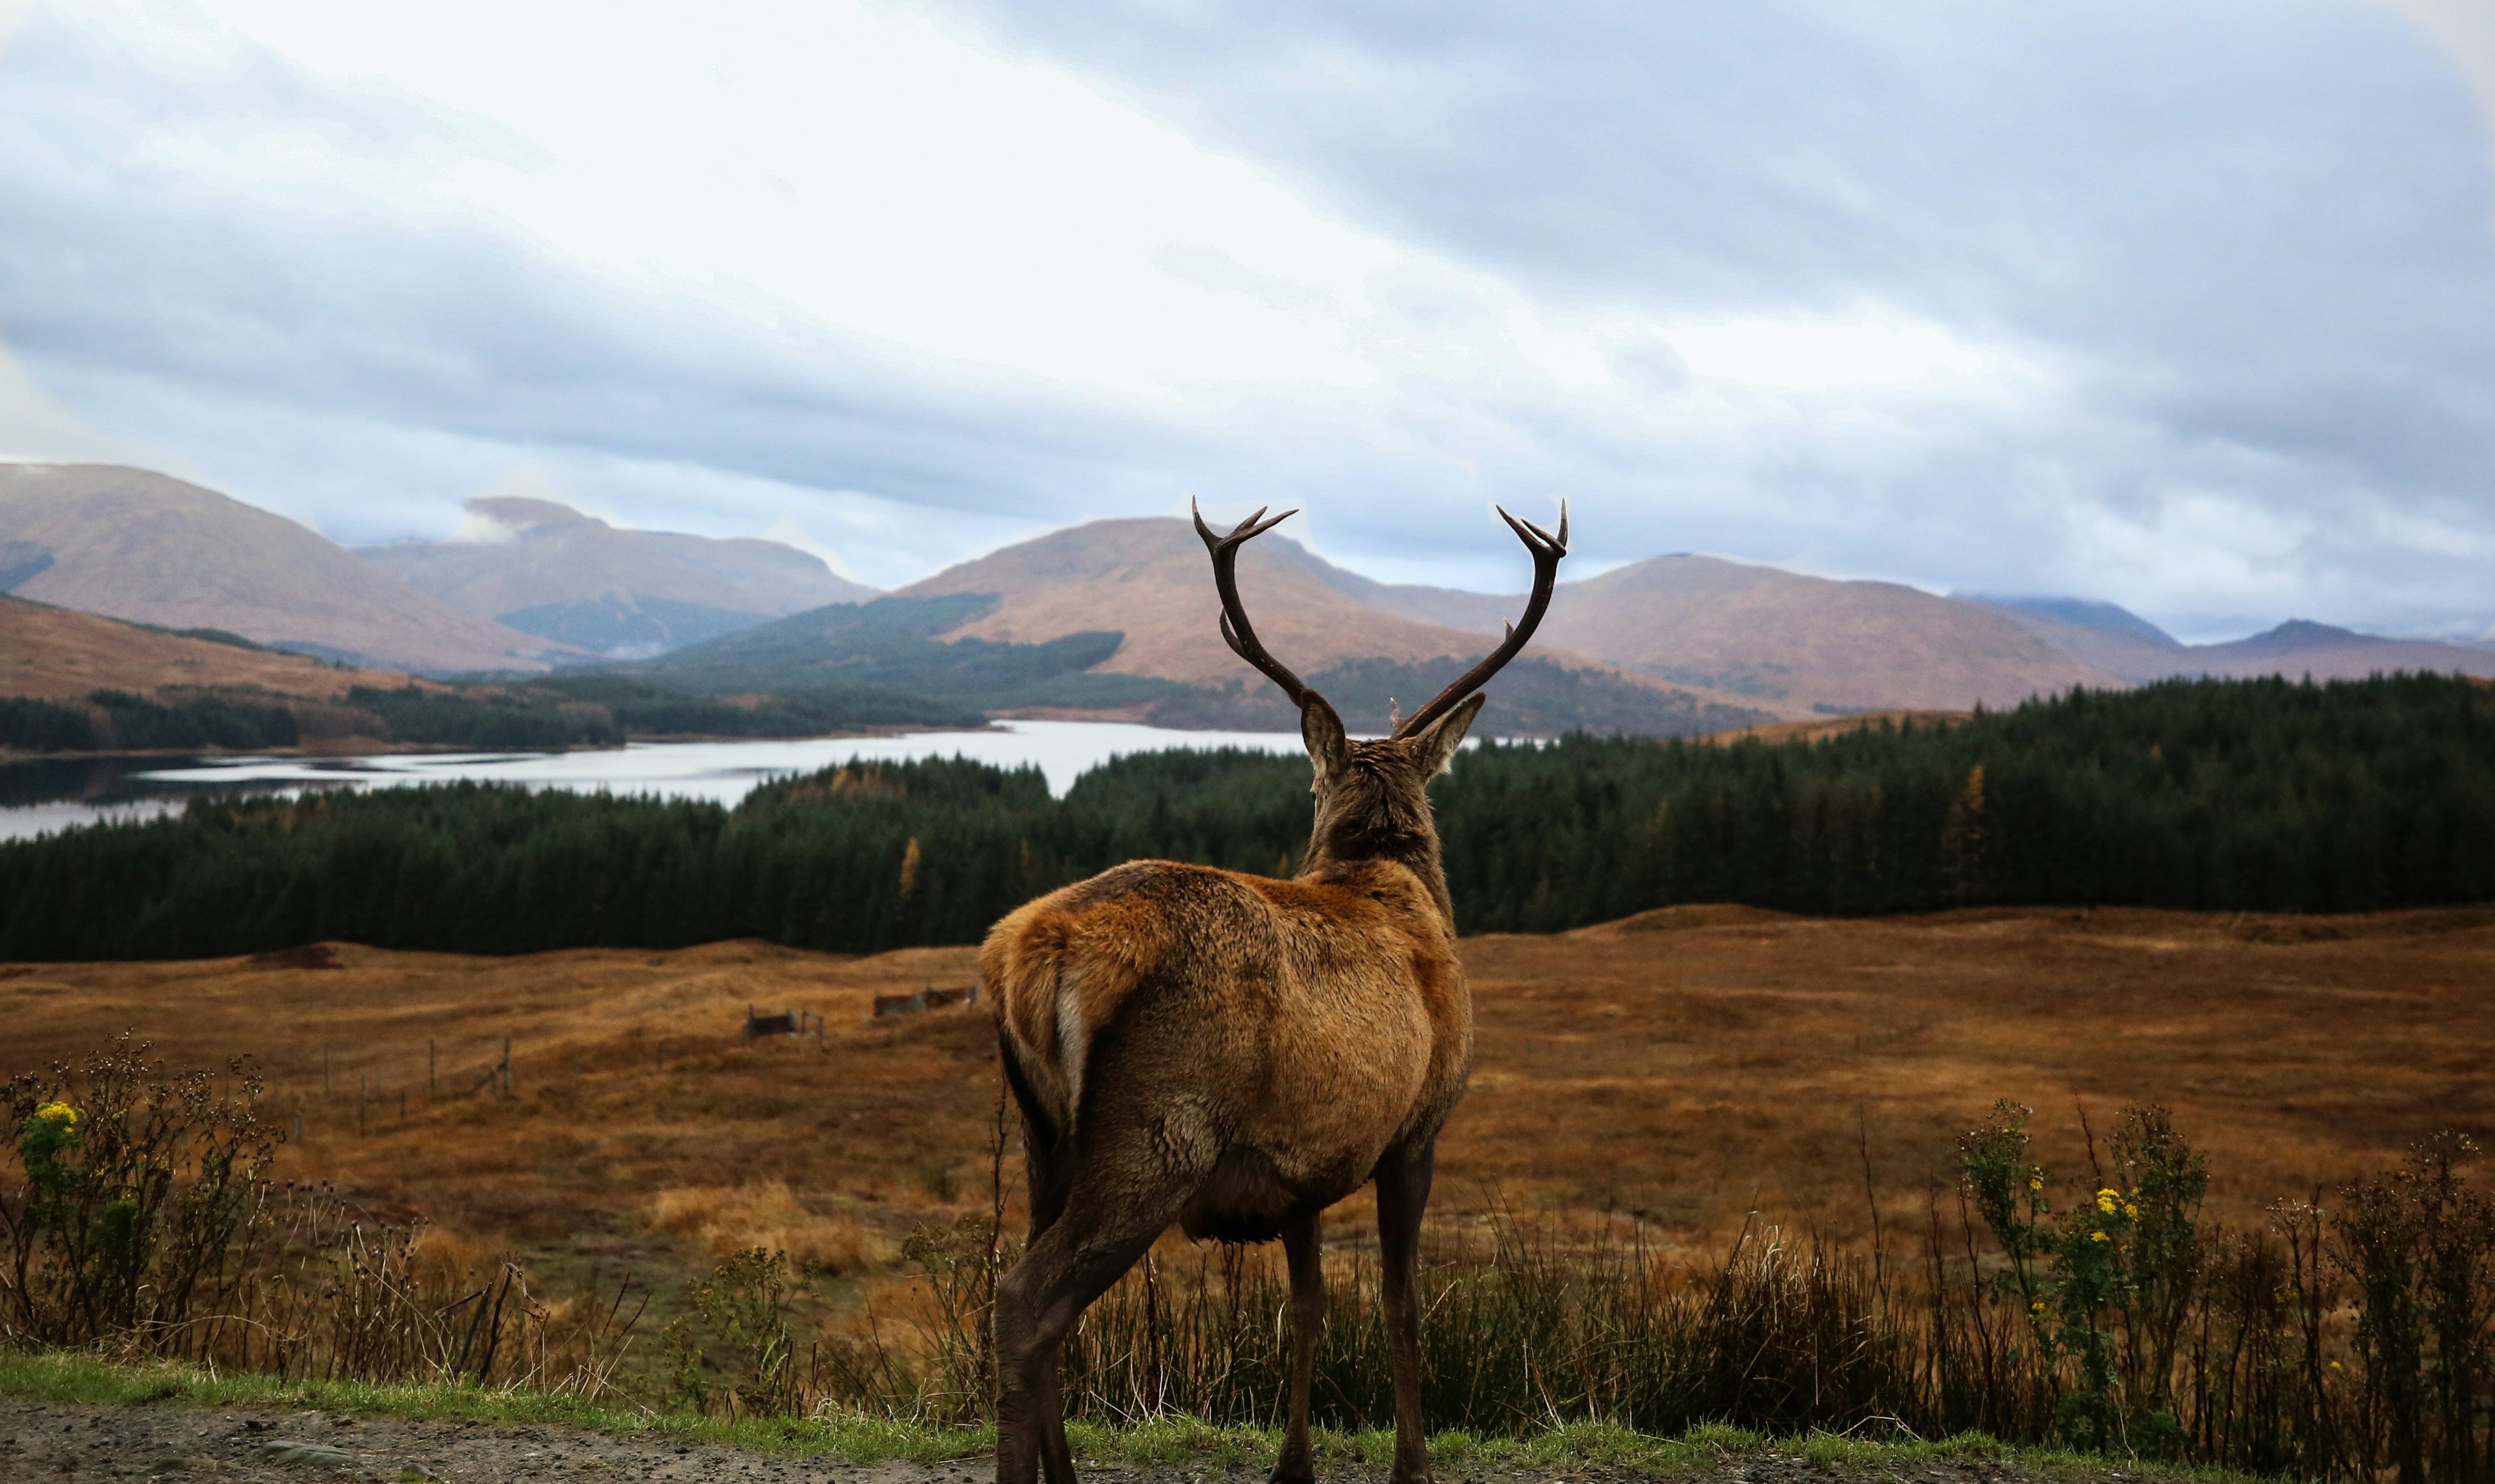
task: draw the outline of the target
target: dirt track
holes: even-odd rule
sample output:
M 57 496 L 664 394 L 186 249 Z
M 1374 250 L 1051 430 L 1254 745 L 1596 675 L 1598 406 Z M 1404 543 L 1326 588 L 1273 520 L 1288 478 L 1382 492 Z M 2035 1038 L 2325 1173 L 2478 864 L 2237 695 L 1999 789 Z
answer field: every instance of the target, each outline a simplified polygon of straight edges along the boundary
M 986 1473 L 984 1459 L 939 1465 L 889 1465 L 862 1468 L 823 1459 L 792 1460 L 713 1446 L 620 1438 L 560 1430 L 226 1408 L 47 1406 L 0 1399 L 0 1481 L 176 1477 L 240 1481 L 296 1481 L 346 1474 L 360 1479 L 493 1481 L 568 1475 L 651 1481 L 732 1480 L 756 1484 L 835 1479 L 862 1484 L 964 1484 Z
M 991 1475 L 993 1464 L 984 1456 L 933 1464 L 850 1465 L 836 1460 L 776 1457 L 716 1446 L 620 1438 L 556 1429 L 215 1408 L 41 1405 L 0 1397 L 0 1481 L 172 1478 L 276 1484 L 343 1477 L 411 1484 L 428 1478 L 475 1484 L 543 1478 L 795 1484 L 799 1481 L 838 1481 L 842 1484 L 972 1484 Z M 1921 1462 L 1822 1469 L 1796 1457 L 1760 1454 L 1726 1457 L 1688 1477 L 1710 1484 L 2137 1484 L 2141 1475 L 2109 1470 L 2074 1476 L 2005 1466 Z M 1083 1478 L 1117 1484 L 1259 1484 L 1265 1471 L 1181 1466 L 1148 1469 L 1086 1466 Z M 1449 1472 L 1441 1484 L 1616 1478 L 1605 1472 Z M 1323 1480 L 1384 1479 L 1383 1471 L 1320 1469 Z

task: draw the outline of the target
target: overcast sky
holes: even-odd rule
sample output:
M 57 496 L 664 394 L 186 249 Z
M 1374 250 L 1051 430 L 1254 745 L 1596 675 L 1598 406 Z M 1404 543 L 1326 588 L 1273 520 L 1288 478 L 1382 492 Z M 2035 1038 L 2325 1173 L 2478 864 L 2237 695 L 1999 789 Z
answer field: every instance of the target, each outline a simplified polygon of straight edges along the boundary
M 448 535 L 470 494 L 537 491 L 632 525 L 811 541 L 863 580 L 894 586 L 1013 538 L 1085 518 L 1265 501 L 1306 505 L 1314 546 L 1380 578 L 1519 587 L 1525 567 L 1487 502 L 1541 513 L 1568 495 L 1580 535 L 1576 571 L 1688 549 L 1943 590 L 2071 594 L 2115 600 L 2193 638 L 2230 637 L 2297 616 L 2400 633 L 2478 634 L 2495 617 L 2495 8 L 2478 0 L 1489 4 L 1267 0 L 681 4 L 0 3 L 0 457 L 113 457 L 172 469 L 354 541 Z

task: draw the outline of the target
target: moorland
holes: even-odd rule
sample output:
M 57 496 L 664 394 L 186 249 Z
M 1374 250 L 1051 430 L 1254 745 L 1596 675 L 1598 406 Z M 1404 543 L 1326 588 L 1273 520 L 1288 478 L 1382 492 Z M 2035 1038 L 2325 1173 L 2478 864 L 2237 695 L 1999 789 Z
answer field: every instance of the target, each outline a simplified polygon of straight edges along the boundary
M 2482 976 L 2495 952 L 2495 909 L 2465 908 L 2330 917 L 2119 910 L 1992 909 L 1850 921 L 1733 907 L 1679 907 L 1565 934 L 1475 936 L 1463 944 L 1480 1016 L 1474 1084 L 1442 1144 L 1439 1209 L 1457 1223 L 1499 1204 L 1621 1213 L 1679 1246 L 1720 1244 L 1751 1216 L 1848 1241 L 1869 1234 L 1866 1179 L 1891 1232 L 1921 1230 L 1936 1189 L 1955 1221 L 1956 1135 L 2003 1097 L 2038 1109 L 2040 1162 L 2061 1174 L 2083 1169 L 2082 1112 L 2102 1133 L 2125 1102 L 2162 1102 L 2212 1157 L 2211 1215 L 2257 1226 L 2264 1206 L 2387 1165 L 2435 1127 L 2495 1127 L 2495 1087 L 2481 1073 L 2495 1020 Z M 344 944 L 225 960 L 15 965 L 0 984 L 14 1065 L 75 1059 L 128 1030 L 179 1065 L 255 1058 L 281 1124 L 301 1133 L 282 1157 L 292 1179 L 331 1182 L 378 1214 L 423 1219 L 477 1249 L 521 1252 L 559 1267 L 677 1275 L 744 1246 L 780 1246 L 853 1276 L 909 1277 L 899 1250 L 913 1229 L 987 1207 L 999 1086 L 988 1016 L 966 1007 L 874 1019 L 873 997 L 971 982 L 973 949 L 922 947 L 851 958 L 747 941 L 667 951 L 595 949 L 497 957 L 386 951 Z M 821 1015 L 822 1036 L 743 1039 L 748 1007 Z M 509 1039 L 509 1093 L 482 1084 Z M 1363 1218 L 1346 1211 L 1336 1240 L 1362 1242 Z

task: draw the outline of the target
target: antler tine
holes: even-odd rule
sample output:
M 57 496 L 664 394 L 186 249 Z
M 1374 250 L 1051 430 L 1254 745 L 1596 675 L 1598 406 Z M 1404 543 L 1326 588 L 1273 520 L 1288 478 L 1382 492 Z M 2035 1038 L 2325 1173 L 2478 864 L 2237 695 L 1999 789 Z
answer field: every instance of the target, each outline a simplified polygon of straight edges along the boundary
M 1237 588 L 1236 564 L 1238 550 L 1244 543 L 1298 512 L 1294 509 L 1264 520 L 1265 507 L 1261 507 L 1226 535 L 1217 534 L 1205 520 L 1192 499 L 1189 503 L 1196 530 L 1211 553 L 1217 589 L 1222 607 L 1219 633 L 1230 649 L 1281 687 L 1295 704 L 1304 704 L 1310 691 L 1295 674 L 1266 651 L 1246 615 Z
M 1488 681 L 1526 645 L 1541 620 L 1553 595 L 1558 562 L 1567 554 L 1569 526 L 1566 503 L 1562 501 L 1556 535 L 1495 507 L 1498 515 L 1514 531 L 1532 555 L 1535 567 L 1534 584 L 1525 612 L 1518 622 L 1506 625 L 1501 644 L 1476 665 L 1395 727 L 1392 735 L 1399 740 L 1417 734 Z

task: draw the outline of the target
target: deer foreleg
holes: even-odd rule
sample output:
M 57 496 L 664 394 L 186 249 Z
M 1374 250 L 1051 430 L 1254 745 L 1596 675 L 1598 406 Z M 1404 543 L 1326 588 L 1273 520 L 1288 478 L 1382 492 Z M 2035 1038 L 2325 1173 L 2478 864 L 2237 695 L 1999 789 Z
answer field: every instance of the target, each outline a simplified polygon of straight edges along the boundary
M 1286 1432 L 1270 1484 L 1312 1484 L 1314 1476 L 1309 1432 L 1313 1358 L 1326 1314 L 1318 1214 L 1282 1229 L 1290 1281 L 1293 1326 L 1293 1349 Z
M 1422 1413 L 1417 1291 L 1418 1239 L 1433 1173 L 1434 1140 L 1416 1149 L 1391 1154 L 1377 1168 L 1375 1178 L 1380 1236 L 1383 1295 L 1392 1343 L 1392 1375 L 1396 1406 L 1396 1449 L 1391 1477 L 1395 1484 L 1426 1484 L 1430 1476 Z

